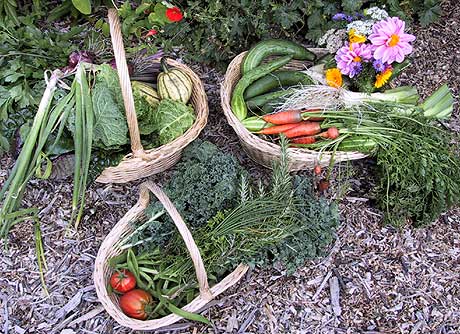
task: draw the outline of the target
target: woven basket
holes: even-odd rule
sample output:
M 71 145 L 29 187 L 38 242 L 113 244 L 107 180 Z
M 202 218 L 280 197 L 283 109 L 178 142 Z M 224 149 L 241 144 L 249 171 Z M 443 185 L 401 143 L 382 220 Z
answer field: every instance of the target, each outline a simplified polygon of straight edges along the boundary
M 128 235 L 134 228 L 132 222 L 142 217 L 144 212 L 150 201 L 149 191 L 153 193 L 162 204 L 171 217 L 184 241 L 192 259 L 195 270 L 200 292 L 199 296 L 195 298 L 192 302 L 183 307 L 183 310 L 190 312 L 197 312 L 213 299 L 239 281 L 248 270 L 248 266 L 244 265 L 240 265 L 220 282 L 212 287 L 209 287 L 206 271 L 198 249 L 189 230 L 178 212 L 172 203 L 163 191 L 155 184 L 151 182 L 145 182 L 140 187 L 140 196 L 138 201 L 115 226 L 103 242 L 99 250 L 95 261 L 94 280 L 95 287 L 99 300 L 110 315 L 113 318 L 121 325 L 136 330 L 153 330 L 173 324 L 181 320 L 181 317 L 173 314 L 157 319 L 144 321 L 131 318 L 125 315 L 119 307 L 119 296 L 113 293 L 109 293 L 107 289 L 108 282 L 113 271 L 108 264 L 109 259 L 118 255 L 121 253 L 118 242 Z
M 256 162 L 266 167 L 271 168 L 274 160 L 279 160 L 280 152 L 280 146 L 276 144 L 269 142 L 250 132 L 246 129 L 234 114 L 231 108 L 231 98 L 233 90 L 235 86 L 241 77 L 241 64 L 247 52 L 243 52 L 234 58 L 227 68 L 224 80 L 221 86 L 221 104 L 225 115 L 228 121 L 238 136 L 243 148 L 250 158 Z M 289 167 L 291 171 L 310 169 L 316 165 L 327 166 L 331 160 L 332 152 L 322 152 L 322 153 L 304 148 L 289 148 Z M 345 152 L 335 151 L 334 162 L 362 159 L 367 156 L 358 152 Z M 299 70 L 305 70 L 311 63 L 303 61 L 292 60 L 282 69 Z M 309 49 L 313 52 L 319 55 L 324 52 L 324 49 Z
M 197 137 L 206 124 L 208 115 L 208 110 L 207 97 L 202 83 L 199 77 L 187 66 L 170 59 L 167 62 L 170 66 L 178 68 L 188 74 L 193 84 L 193 88 L 190 101 L 194 108 L 196 115 L 196 119 L 193 125 L 184 134 L 173 141 L 156 149 L 144 150 L 141 141 L 135 109 L 131 85 L 126 60 L 118 15 L 116 9 L 109 9 L 108 16 L 111 36 L 117 68 L 125 109 L 131 143 L 131 147 L 132 153 L 125 156 L 118 166 L 106 168 L 95 181 L 102 183 L 124 183 L 162 172 L 177 163 L 181 156 L 182 150 Z M 154 60 L 154 62 L 160 62 L 160 60 Z

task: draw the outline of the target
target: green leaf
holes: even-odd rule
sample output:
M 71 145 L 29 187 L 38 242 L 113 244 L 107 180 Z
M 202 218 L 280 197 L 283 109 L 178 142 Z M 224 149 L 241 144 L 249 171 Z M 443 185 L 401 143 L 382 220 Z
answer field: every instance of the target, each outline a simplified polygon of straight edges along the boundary
M 6 137 L 5 137 L 0 134 L 0 154 L 9 150 L 9 143 Z
M 72 0 L 72 2 L 75 8 L 80 12 L 85 15 L 87 15 L 91 14 L 91 4 L 90 0 Z
M 130 15 L 132 11 L 131 6 L 129 1 L 125 1 L 120 7 L 118 11 L 118 15 L 119 14 L 121 18 L 125 18 L 129 16 Z
M 360 10 L 360 7 L 361 9 L 363 5 L 363 1 L 361 0 L 344 0 L 342 1 L 343 9 L 344 11 L 348 13 L 354 13 Z
M 165 25 L 167 22 L 165 18 L 165 16 L 161 15 L 156 12 L 153 12 L 149 14 L 148 19 L 151 24 Z
M 439 18 L 441 14 L 441 9 L 439 5 L 430 8 L 422 12 L 420 16 L 420 21 L 421 25 L 425 27 L 439 19 Z
M 125 117 L 123 104 L 121 100 L 121 92 L 116 71 L 112 69 L 109 65 L 102 65 L 96 79 L 96 83 L 93 89 L 92 100 L 94 115 L 94 146 L 102 148 L 115 148 L 129 143 L 128 134 L 128 128 Z
M 151 4 L 149 3 L 143 3 L 141 4 L 136 8 L 135 13 L 138 15 L 143 14 L 144 11 L 150 8 Z
M 322 20 L 321 13 L 319 10 L 316 10 L 308 17 L 307 22 L 309 29 L 317 28 L 317 27 L 321 25 Z
M 192 126 L 195 119 L 195 115 L 192 106 L 187 106 L 181 102 L 166 99 L 162 99 L 158 107 L 156 114 L 156 128 L 159 134 L 160 143 L 163 144 L 169 143 L 180 136 Z

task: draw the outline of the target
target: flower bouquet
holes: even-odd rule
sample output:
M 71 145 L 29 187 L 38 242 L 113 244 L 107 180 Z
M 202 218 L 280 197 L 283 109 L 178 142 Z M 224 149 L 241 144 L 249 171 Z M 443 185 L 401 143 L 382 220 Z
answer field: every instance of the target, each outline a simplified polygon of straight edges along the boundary
M 334 59 L 328 64 L 325 73 L 327 84 L 334 87 L 345 86 L 349 89 L 369 93 L 386 88 L 389 82 L 393 79 L 406 67 L 410 64 L 407 56 L 411 54 L 413 50 L 411 43 L 415 40 L 415 36 L 405 32 L 405 22 L 397 17 L 390 17 L 386 11 L 377 7 L 373 7 L 364 11 L 364 14 L 358 14 L 353 16 L 339 13 L 333 16 L 336 27 L 327 31 L 323 37 L 319 40 L 319 44 L 325 46 L 334 55 Z

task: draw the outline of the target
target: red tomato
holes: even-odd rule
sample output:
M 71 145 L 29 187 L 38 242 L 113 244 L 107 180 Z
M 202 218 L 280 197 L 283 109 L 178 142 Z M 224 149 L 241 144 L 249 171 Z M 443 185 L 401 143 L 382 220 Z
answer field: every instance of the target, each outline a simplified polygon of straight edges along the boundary
M 133 318 L 144 320 L 148 317 L 148 310 L 152 308 L 153 299 L 150 293 L 140 289 L 132 290 L 121 296 L 120 301 L 120 306 L 123 312 L 127 315 Z
M 123 270 L 119 272 L 116 272 L 111 276 L 110 280 L 110 284 L 112 288 L 116 291 L 121 293 L 125 293 L 135 288 L 136 286 L 136 280 L 135 276 L 129 271 L 127 270 Z

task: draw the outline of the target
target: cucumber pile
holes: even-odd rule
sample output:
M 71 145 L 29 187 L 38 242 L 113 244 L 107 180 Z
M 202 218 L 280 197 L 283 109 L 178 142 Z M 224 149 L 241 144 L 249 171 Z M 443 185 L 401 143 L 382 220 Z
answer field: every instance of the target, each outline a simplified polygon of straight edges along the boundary
M 293 59 L 313 61 L 316 59 L 316 55 L 304 47 L 294 42 L 283 40 L 266 40 L 257 44 L 249 50 L 243 61 L 241 68 L 242 76 L 235 88 L 232 95 L 231 104 L 233 112 L 241 122 L 248 117 L 248 110 L 253 114 L 259 115 L 268 113 L 272 111 L 281 98 L 290 92 L 289 87 L 301 85 L 313 84 L 313 80 L 308 75 L 298 71 L 290 70 L 279 70 Z M 270 56 L 281 56 L 267 63 L 261 63 Z

